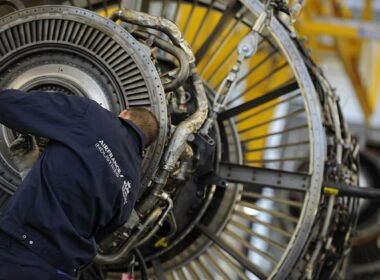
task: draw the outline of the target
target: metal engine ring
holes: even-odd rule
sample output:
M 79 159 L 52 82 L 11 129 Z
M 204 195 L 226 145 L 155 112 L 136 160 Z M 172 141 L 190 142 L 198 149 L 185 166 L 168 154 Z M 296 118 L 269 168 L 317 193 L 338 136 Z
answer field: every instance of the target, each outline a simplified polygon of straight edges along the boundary
M 243 80 L 249 90 L 250 97 L 242 97 L 247 91 L 233 96 L 226 113 L 219 115 L 219 126 L 227 132 L 222 140 L 229 148 L 219 164 L 219 174 L 231 184 L 220 199 L 219 210 L 213 218 L 207 217 L 212 211 L 212 206 L 207 209 L 201 221 L 187 237 L 194 236 L 185 248 L 178 245 L 171 247 L 172 253 L 157 259 L 151 273 L 158 273 L 163 269 L 169 279 L 213 279 L 215 274 L 225 279 L 256 277 L 263 279 L 305 278 L 317 275 L 319 268 L 309 269 L 309 275 L 305 273 L 310 264 L 308 260 L 311 255 L 320 256 L 326 254 L 317 250 L 314 255 L 313 242 L 319 241 L 316 225 L 320 224 L 329 229 L 331 216 L 325 212 L 327 197 L 321 195 L 322 184 L 325 177 L 325 160 L 331 156 L 326 143 L 326 132 L 323 126 L 322 108 L 334 116 L 340 114 L 335 107 L 320 106 L 329 89 L 315 91 L 315 81 L 320 79 L 312 73 L 313 68 L 298 42 L 291 37 L 288 29 L 278 19 L 272 19 L 270 26 L 263 33 L 262 51 L 270 54 L 248 64 Z M 232 65 L 227 63 L 233 56 L 237 44 L 251 28 L 263 8 L 259 1 L 200 1 L 172 2 L 146 1 L 140 10 L 152 14 L 167 17 L 177 23 L 194 50 L 202 77 L 212 90 L 216 90 Z M 256 86 L 269 78 L 258 71 L 267 63 L 273 63 L 272 70 L 266 75 L 273 77 L 283 70 L 291 71 L 295 84 L 283 79 L 281 84 L 268 85 L 263 93 Z M 267 117 L 261 122 L 251 117 L 258 116 L 274 103 L 276 108 L 290 99 L 287 114 L 276 117 Z M 285 119 L 286 123 L 282 130 L 264 134 L 256 131 L 259 126 Z M 254 152 L 279 148 L 280 158 L 269 158 L 264 154 L 251 160 Z M 258 225 L 269 228 L 268 236 L 275 237 L 276 243 L 252 229 Z M 277 146 L 272 146 L 269 138 L 279 134 L 283 138 Z M 251 147 L 246 143 L 264 138 L 267 143 Z M 255 217 L 257 212 L 269 216 L 270 224 Z M 285 60 L 284 64 L 277 63 L 271 57 L 277 53 Z M 265 249 L 255 246 L 253 239 L 261 239 Z M 260 202 L 272 202 L 271 209 L 256 204 Z M 276 96 L 261 103 L 260 96 Z M 347 201 L 337 200 L 336 205 L 348 206 Z M 213 13 L 217 13 L 219 17 L 212 19 Z M 222 205 L 231 207 L 228 212 Z M 300 210 L 294 213 L 293 205 Z M 243 158 L 236 158 L 242 152 Z M 301 109 L 303 116 L 297 115 Z M 270 193 L 262 192 L 262 187 Z M 306 163 L 306 168 L 299 169 Z M 223 48 L 227 50 L 221 55 Z M 245 127 L 240 126 L 245 121 Z

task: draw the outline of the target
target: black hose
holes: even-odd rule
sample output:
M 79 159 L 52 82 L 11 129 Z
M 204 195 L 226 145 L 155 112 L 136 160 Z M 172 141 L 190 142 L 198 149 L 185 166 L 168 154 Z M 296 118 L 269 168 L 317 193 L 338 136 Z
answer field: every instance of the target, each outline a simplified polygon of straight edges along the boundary
M 178 60 L 179 64 L 179 70 L 177 73 L 177 77 L 173 80 L 163 85 L 166 92 L 172 91 L 176 89 L 184 83 L 188 79 L 189 75 L 189 62 L 186 55 L 184 51 L 168 42 L 160 38 L 153 34 L 148 33 L 139 31 L 136 31 L 132 34 L 137 37 L 145 40 L 152 39 L 153 44 L 159 48 L 171 54 Z
M 373 200 L 380 200 L 380 189 L 375 188 L 359 187 L 351 187 L 347 185 L 339 183 L 333 182 L 326 182 L 323 184 L 324 188 L 323 189 L 325 193 L 328 193 L 333 195 L 342 196 L 356 197 Z
M 141 275 L 141 279 L 143 280 L 147 280 L 148 278 L 148 270 L 144 259 L 139 249 L 135 248 L 134 251 L 134 253 L 139 264 Z

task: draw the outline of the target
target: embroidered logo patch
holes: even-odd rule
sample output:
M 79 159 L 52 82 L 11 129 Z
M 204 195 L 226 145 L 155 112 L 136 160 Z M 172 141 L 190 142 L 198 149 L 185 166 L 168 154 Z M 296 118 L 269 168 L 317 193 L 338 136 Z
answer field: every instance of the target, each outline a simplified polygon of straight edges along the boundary
M 100 152 L 106 161 L 108 163 L 114 174 L 117 178 L 125 178 L 111 150 L 108 146 L 104 141 L 105 140 L 100 140 L 95 144 L 95 148 Z M 123 201 L 123 205 L 126 205 L 128 201 L 128 196 L 132 187 L 130 181 L 124 179 L 123 182 L 122 189 Z
M 127 204 L 128 200 L 128 196 L 130 192 L 131 187 L 131 183 L 128 181 L 124 180 L 122 188 L 123 200 L 123 205 Z
M 95 145 L 95 146 L 98 150 L 101 153 L 112 169 L 114 173 L 117 178 L 123 178 L 124 176 L 122 173 L 120 168 L 111 150 L 106 143 L 102 140 L 99 140 Z

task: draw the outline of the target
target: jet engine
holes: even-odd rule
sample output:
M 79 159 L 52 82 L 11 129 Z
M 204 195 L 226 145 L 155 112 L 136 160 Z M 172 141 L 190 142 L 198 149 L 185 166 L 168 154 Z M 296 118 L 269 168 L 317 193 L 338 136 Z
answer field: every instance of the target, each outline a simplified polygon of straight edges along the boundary
M 119 272 L 132 273 L 138 278 L 177 279 L 325 279 L 338 277 L 350 246 L 349 242 L 357 217 L 357 199 L 338 197 L 324 185 L 328 181 L 356 187 L 358 182 L 358 148 L 342 117 L 337 97 L 321 70 L 313 61 L 292 27 L 293 11 L 284 1 L 232 0 L 145 1 L 41 1 L 34 6 L 32 1 L 24 1 L 28 8 L 11 4 L 14 11 L 4 12 L 0 20 L 0 88 L 14 88 L 26 91 L 41 90 L 88 97 L 115 113 L 130 107 L 145 107 L 155 113 L 160 123 L 160 134 L 154 145 L 145 151 L 139 198 L 130 220 L 100 244 L 94 267 L 83 272 L 82 279 L 97 279 L 93 272 L 102 270 L 110 279 Z M 18 136 L 18 132 L 0 126 L 0 204 L 3 208 L 22 180 L 9 154 L 10 143 Z M 36 138 L 41 151 L 50 139 Z M 8 5 L 10 1 L 0 1 L 0 5 Z

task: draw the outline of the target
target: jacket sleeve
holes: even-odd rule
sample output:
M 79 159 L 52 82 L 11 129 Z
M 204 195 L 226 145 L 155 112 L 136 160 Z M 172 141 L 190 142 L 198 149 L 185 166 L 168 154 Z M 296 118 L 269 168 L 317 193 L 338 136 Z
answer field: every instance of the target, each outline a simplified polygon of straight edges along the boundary
M 68 96 L 58 93 L 36 92 L 27 93 L 17 90 L 4 90 L 0 92 L 0 123 L 12 129 L 25 134 L 30 134 L 44 137 L 56 140 L 62 140 L 71 132 L 75 125 L 85 114 L 90 102 L 86 98 L 74 96 Z

